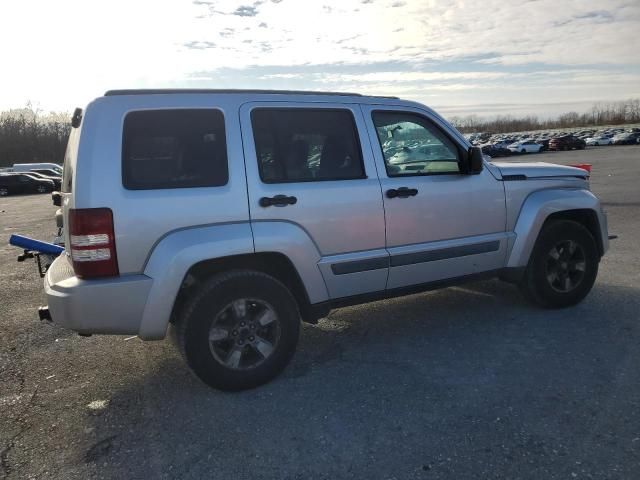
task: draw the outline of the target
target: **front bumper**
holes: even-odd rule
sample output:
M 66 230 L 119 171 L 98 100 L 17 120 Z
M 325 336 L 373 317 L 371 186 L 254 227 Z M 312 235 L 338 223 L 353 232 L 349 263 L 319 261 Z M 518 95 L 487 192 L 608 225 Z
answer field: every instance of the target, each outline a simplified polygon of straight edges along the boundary
M 138 334 L 148 295 L 152 285 L 152 279 L 144 275 L 132 275 L 101 279 L 85 280 L 75 276 L 68 256 L 63 252 L 50 266 L 44 279 L 44 287 L 52 320 L 56 324 L 83 334 Z

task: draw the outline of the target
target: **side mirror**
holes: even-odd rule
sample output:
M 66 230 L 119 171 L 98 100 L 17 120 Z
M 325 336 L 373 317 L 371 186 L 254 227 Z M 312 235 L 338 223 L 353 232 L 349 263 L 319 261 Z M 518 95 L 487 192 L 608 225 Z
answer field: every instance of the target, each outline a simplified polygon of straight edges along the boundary
M 52 196 L 52 202 L 54 206 L 61 206 L 62 202 L 62 197 L 60 192 L 54 191 L 51 196 Z
M 483 163 L 484 159 L 482 151 L 480 147 L 473 146 L 469 148 L 467 155 L 466 170 L 466 174 L 479 174 L 483 169 Z

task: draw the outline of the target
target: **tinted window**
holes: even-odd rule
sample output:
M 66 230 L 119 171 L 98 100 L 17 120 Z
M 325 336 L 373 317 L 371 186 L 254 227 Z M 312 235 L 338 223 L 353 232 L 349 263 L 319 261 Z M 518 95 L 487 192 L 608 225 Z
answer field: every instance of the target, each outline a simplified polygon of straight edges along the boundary
M 373 119 L 384 158 L 388 176 L 440 174 L 460 173 L 458 151 L 454 143 L 443 133 L 428 120 L 418 115 L 406 112 L 373 112 Z
M 194 109 L 192 110 L 155 110 L 131 112 L 125 117 L 123 139 L 123 183 L 126 189 L 152 189 L 221 186 L 228 182 L 228 168 L 223 114 L 219 111 L 211 109 Z
M 361 152 L 357 136 L 355 123 L 351 112 L 344 110 L 312 109 L 255 109 L 251 116 L 256 150 L 261 178 L 266 183 L 273 183 L 351 179 L 364 178 Z
M 15 185 L 16 183 L 16 181 L 15 176 L 12 176 L 8 175 L 6 176 L 0 176 L 0 184 L 5 185 Z

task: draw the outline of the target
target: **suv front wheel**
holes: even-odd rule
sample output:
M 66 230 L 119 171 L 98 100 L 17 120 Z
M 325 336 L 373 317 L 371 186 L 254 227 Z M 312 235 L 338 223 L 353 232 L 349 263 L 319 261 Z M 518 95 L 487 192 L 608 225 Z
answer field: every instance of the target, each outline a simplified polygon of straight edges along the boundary
M 235 391 L 253 388 L 270 381 L 284 369 L 294 354 L 298 340 L 300 324 L 300 316 L 296 301 L 286 287 L 275 278 L 257 271 L 236 270 L 214 276 L 201 286 L 186 303 L 176 322 L 176 340 L 189 366 L 198 377 L 208 385 L 221 390 Z
M 597 275 L 600 258 L 595 240 L 587 228 L 575 221 L 557 220 L 545 224 L 536 242 L 524 276 L 519 286 L 525 297 L 534 303 L 547 308 L 561 308 L 575 305 L 585 298 L 593 286 Z

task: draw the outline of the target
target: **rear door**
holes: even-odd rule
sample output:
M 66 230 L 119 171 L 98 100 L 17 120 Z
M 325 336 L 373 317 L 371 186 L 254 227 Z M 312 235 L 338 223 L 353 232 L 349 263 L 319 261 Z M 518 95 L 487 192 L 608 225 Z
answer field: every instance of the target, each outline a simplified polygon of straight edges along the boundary
M 357 104 L 287 102 L 244 103 L 240 112 L 249 194 L 249 207 L 256 245 L 256 251 L 260 250 L 260 226 L 276 229 L 283 223 L 295 226 L 316 245 L 319 260 L 318 264 L 331 299 L 375 291 L 384 290 L 388 271 L 388 254 L 385 249 L 385 225 L 380 185 L 360 109 Z

